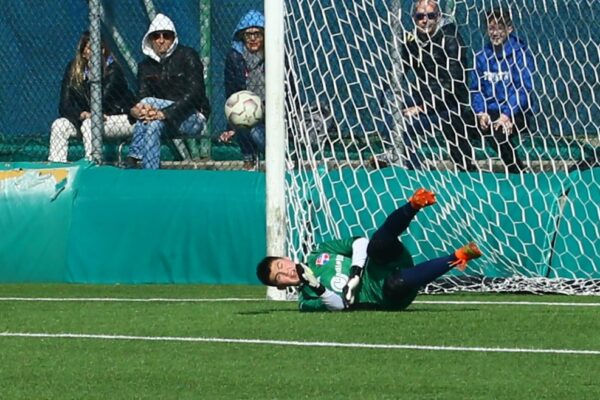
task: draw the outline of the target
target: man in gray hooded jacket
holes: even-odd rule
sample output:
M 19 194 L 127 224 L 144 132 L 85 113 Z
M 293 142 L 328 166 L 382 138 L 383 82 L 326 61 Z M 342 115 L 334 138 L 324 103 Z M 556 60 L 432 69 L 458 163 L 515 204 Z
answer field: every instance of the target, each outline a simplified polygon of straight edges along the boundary
M 147 57 L 138 65 L 138 79 L 139 91 L 138 102 L 130 111 L 131 117 L 137 121 L 134 126 L 133 137 L 127 160 L 127 167 L 134 167 L 141 161 L 143 168 L 156 169 L 160 167 L 160 137 L 164 134 L 181 133 L 185 135 L 196 135 L 203 130 L 210 111 L 210 105 L 205 93 L 204 68 L 197 53 L 194 49 L 179 44 L 176 29 L 171 19 L 159 13 L 152 22 L 142 41 L 142 51 Z

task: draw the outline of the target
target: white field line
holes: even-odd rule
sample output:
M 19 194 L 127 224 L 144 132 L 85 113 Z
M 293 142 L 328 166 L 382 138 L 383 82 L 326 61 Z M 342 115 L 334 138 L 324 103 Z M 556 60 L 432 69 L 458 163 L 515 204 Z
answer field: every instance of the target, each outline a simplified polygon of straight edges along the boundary
M 200 303 L 205 302 L 252 302 L 271 301 L 264 298 L 105 298 L 101 297 L 93 298 L 65 298 L 43 297 L 0 297 L 0 301 L 11 302 L 16 302 L 20 301 L 25 302 L 133 302 L 150 303 L 155 302 L 159 303 L 180 302 Z M 543 302 L 521 301 L 473 301 L 425 300 L 416 300 L 412 304 L 425 304 L 458 305 L 496 305 L 519 306 L 554 306 L 577 307 L 600 307 L 600 302 L 594 303 L 560 302 Z
M 139 341 L 219 343 L 232 344 L 267 345 L 307 347 L 351 348 L 372 349 L 409 350 L 440 351 L 506 353 L 564 354 L 573 355 L 587 355 L 600 356 L 600 350 L 550 349 L 518 348 L 502 348 L 439 346 L 401 344 L 379 344 L 357 343 L 325 342 L 295 341 L 250 339 L 195 337 L 171 337 L 149 336 L 111 335 L 100 334 L 50 333 L 34 333 L 0 332 L 0 337 L 23 338 L 103 340 L 114 341 L 120 340 Z
M 515 305 L 519 306 L 522 305 L 529 306 L 533 305 L 554 306 L 562 306 L 585 307 L 600 307 L 600 302 L 596 303 L 586 303 L 564 302 L 536 302 L 518 301 L 514 302 L 508 301 L 440 301 L 422 301 L 419 300 L 412 302 L 418 304 L 434 304 L 457 305 L 469 305 L 467 304 L 476 305 Z
M 65 298 L 43 297 L 0 297 L 0 301 L 17 301 L 48 302 L 143 302 L 141 303 L 148 302 L 150 303 L 155 302 L 206 302 L 251 302 L 268 301 L 264 298 L 104 298 L 106 297 L 89 298 L 85 297 L 81 298 Z

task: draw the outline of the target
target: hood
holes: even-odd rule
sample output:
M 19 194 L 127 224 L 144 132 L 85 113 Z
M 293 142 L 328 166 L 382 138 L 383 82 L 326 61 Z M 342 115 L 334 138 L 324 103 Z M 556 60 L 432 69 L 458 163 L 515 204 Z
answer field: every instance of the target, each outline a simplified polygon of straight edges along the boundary
M 232 48 L 233 48 L 240 53 L 242 53 L 244 44 L 241 36 L 240 32 L 250 27 L 258 27 L 264 29 L 265 25 L 265 20 L 264 15 L 259 11 L 255 10 L 251 10 L 243 16 L 240 20 L 233 33 L 232 42 Z
M 149 37 L 150 34 L 157 31 L 170 31 L 174 32 L 175 37 L 172 45 L 167 52 L 164 58 L 168 58 L 172 54 L 176 48 L 178 44 L 178 37 L 176 29 L 174 24 L 171 19 L 163 14 L 158 13 L 151 23 L 148 30 L 144 36 L 142 42 L 142 52 L 147 56 L 160 63 L 160 58 L 154 51 L 151 44 Z
M 510 57 L 518 50 L 524 49 L 527 47 L 525 42 L 513 33 L 511 33 L 504 44 L 501 53 L 495 53 L 494 49 L 491 43 L 487 43 L 485 47 L 485 53 L 487 58 L 495 57 L 499 59 L 502 59 Z

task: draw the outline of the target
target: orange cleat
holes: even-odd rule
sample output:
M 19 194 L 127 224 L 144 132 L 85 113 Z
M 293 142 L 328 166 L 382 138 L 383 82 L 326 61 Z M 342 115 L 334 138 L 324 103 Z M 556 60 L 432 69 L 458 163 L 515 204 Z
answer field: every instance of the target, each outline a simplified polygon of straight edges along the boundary
M 468 261 L 478 258 L 482 256 L 482 252 L 474 242 L 471 242 L 466 245 L 456 250 L 455 253 L 456 261 L 450 263 L 451 266 L 454 266 L 461 271 L 465 271 Z
M 419 210 L 422 208 L 432 205 L 436 203 L 435 195 L 436 194 L 423 188 L 420 188 L 415 191 L 412 197 L 408 198 L 410 203 L 414 209 Z

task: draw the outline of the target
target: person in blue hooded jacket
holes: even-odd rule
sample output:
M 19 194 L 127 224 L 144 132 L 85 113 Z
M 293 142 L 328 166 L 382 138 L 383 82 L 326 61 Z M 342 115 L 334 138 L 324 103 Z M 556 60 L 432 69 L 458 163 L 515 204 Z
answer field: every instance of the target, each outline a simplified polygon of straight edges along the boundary
M 224 76 L 225 94 L 227 98 L 238 91 L 248 90 L 256 94 L 265 102 L 265 68 L 264 45 L 264 29 L 265 21 L 262 13 L 252 9 L 242 17 L 234 31 L 231 49 L 227 55 L 225 61 Z M 265 129 L 264 120 L 250 129 L 237 128 L 226 131 L 219 137 L 222 141 L 227 142 L 236 136 L 244 161 L 244 170 L 254 170 L 260 154 L 264 154 L 265 148 Z
M 524 170 L 523 162 L 517 156 L 512 140 L 527 129 L 527 115 L 533 111 L 532 98 L 532 74 L 535 68 L 533 57 L 525 42 L 514 34 L 514 30 L 509 10 L 497 8 L 489 12 L 486 17 L 489 42 L 484 46 L 483 50 L 477 53 L 475 59 L 475 69 L 471 72 L 470 87 L 472 95 L 472 107 L 477 119 L 480 131 L 484 134 L 491 131 L 500 155 L 507 168 L 509 173 L 518 173 Z

